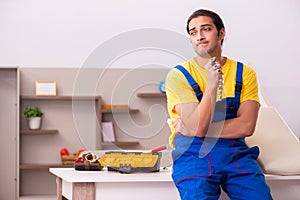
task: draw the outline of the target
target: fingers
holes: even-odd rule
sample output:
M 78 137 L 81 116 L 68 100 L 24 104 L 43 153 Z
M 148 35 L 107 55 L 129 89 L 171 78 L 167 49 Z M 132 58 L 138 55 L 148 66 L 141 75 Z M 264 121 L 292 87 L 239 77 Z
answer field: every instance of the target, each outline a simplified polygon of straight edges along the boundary
M 180 118 L 175 118 L 177 119 L 168 119 L 167 122 L 169 125 L 170 126 L 174 127 L 175 129 L 178 128 L 179 124 L 180 126 L 181 120 Z
M 184 123 L 180 118 L 175 118 L 177 119 L 168 119 L 167 121 L 169 125 L 171 124 L 174 129 L 173 130 L 177 133 L 179 133 L 186 136 L 191 137 L 195 136 L 197 134 L 192 131 L 187 128 L 189 127 L 186 127 Z
M 214 63 L 216 61 L 216 57 L 211 57 L 210 60 L 211 63 Z
M 185 135 L 189 135 L 189 131 L 188 130 L 185 126 L 181 119 L 179 118 L 175 118 L 177 119 L 168 120 L 168 123 L 172 124 L 172 125 L 177 133 L 180 133 Z
M 175 129 L 178 128 L 180 128 L 182 123 L 181 119 L 179 118 L 171 120 L 171 122 Z
M 210 63 L 211 65 L 214 69 L 216 71 L 220 74 L 222 74 L 221 65 L 217 62 L 215 57 L 211 57 L 213 58 L 210 58 Z

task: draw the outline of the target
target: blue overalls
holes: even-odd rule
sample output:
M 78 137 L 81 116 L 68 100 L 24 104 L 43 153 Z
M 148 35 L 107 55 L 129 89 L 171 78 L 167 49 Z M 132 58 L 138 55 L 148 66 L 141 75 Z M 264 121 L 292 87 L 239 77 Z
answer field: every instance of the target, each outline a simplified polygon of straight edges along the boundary
M 245 143 L 244 138 L 235 139 L 190 137 L 177 133 L 174 139 L 175 148 L 172 152 L 173 164 L 173 172 L 172 177 L 176 186 L 178 189 L 182 200 L 218 200 L 222 188 L 232 200 L 272 200 L 269 187 L 266 185 L 264 176 L 256 160 L 259 154 L 258 146 L 249 148 Z M 213 122 L 229 119 L 236 117 L 240 102 L 240 95 L 242 87 L 242 80 L 243 64 L 238 62 L 237 67 L 236 80 L 235 97 L 231 98 L 226 98 L 221 101 L 216 102 L 215 112 Z M 201 101 L 202 97 L 202 93 L 198 85 L 189 73 L 180 65 L 175 67 L 182 72 L 195 92 L 198 100 Z

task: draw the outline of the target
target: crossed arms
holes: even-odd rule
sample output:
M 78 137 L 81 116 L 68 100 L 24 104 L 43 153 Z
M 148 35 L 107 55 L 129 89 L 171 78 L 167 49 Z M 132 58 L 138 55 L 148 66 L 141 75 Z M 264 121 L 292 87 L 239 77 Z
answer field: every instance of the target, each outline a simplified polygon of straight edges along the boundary
M 179 104 L 175 106 L 175 109 L 181 118 L 173 120 L 173 125 L 176 131 L 184 135 L 191 136 L 195 136 L 202 137 L 206 136 L 213 137 L 218 137 L 231 139 L 251 136 L 255 129 L 259 108 L 259 103 L 255 101 L 251 100 L 246 101 L 241 103 L 236 118 L 230 119 L 223 121 L 212 123 L 211 122 L 214 104 L 211 99 L 215 97 L 211 96 L 209 92 L 205 92 L 202 101 L 198 103 L 191 103 Z

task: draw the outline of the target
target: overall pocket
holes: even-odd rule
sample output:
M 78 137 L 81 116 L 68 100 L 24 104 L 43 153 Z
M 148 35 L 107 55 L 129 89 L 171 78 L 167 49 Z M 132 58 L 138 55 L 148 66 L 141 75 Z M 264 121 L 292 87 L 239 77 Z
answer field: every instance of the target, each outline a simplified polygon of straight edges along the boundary
M 241 173 L 262 173 L 262 172 L 256 160 L 258 160 L 257 159 L 259 155 L 259 149 L 257 146 L 251 147 L 246 146 L 248 145 L 240 146 L 234 146 L 233 144 L 232 149 L 234 151 L 232 160 L 235 165 Z

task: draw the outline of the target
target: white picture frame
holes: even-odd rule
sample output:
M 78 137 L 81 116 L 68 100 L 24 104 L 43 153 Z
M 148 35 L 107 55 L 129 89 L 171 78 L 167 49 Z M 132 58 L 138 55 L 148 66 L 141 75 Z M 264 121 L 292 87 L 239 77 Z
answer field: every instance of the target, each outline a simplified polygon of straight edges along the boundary
M 102 136 L 103 142 L 115 142 L 115 135 L 114 131 L 113 124 L 112 122 L 102 122 Z
M 50 80 L 36 80 L 36 96 L 56 96 L 56 81 Z

